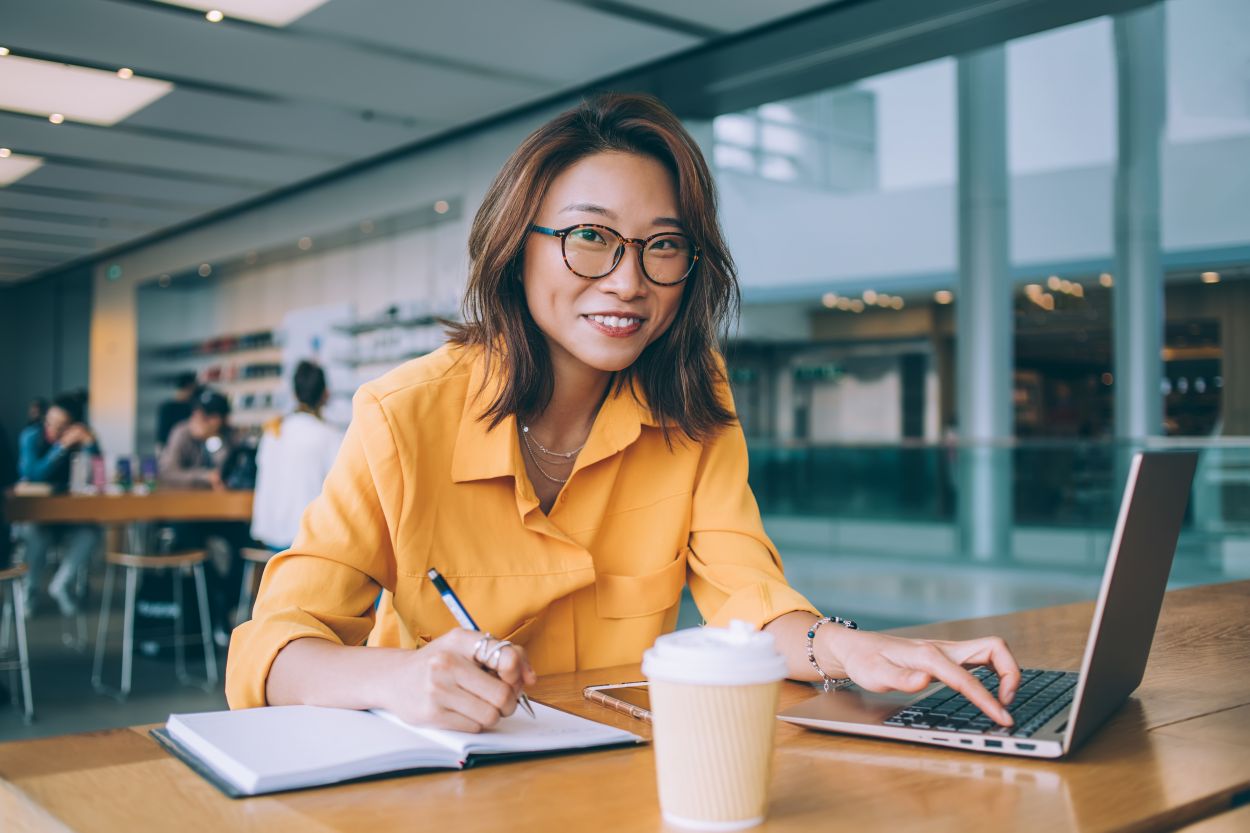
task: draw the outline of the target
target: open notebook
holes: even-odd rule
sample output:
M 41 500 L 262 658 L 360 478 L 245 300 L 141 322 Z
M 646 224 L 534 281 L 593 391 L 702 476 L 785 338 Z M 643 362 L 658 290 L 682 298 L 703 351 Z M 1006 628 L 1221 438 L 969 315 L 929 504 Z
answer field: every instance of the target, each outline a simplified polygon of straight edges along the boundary
M 232 798 L 328 784 L 411 769 L 461 769 L 485 759 L 644 742 L 637 735 L 535 703 L 536 720 L 520 710 L 480 735 L 412 726 L 385 711 L 359 711 L 308 706 L 286 706 L 171 715 L 164 729 L 152 730 L 154 738 Z

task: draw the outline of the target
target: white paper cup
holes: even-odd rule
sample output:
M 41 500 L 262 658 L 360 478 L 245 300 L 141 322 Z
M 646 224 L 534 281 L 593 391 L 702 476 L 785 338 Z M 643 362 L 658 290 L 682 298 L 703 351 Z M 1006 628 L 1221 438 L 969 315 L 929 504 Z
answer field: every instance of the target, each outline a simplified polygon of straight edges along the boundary
M 645 653 L 642 669 L 649 683 L 659 796 L 663 819 L 673 825 L 701 831 L 735 831 L 755 826 L 765 819 L 771 775 L 779 683 L 786 675 L 785 659 L 776 651 L 773 637 L 735 620 L 728 629 L 706 628 L 690 629 L 663 636 Z

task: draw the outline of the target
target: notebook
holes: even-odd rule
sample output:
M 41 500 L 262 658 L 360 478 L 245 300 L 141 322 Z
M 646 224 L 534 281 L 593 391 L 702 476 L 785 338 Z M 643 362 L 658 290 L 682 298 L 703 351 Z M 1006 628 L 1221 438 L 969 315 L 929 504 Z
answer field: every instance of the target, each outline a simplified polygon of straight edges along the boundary
M 165 727 L 151 733 L 169 750 L 229 796 L 240 797 L 331 784 L 414 769 L 462 769 L 484 760 L 645 742 L 639 736 L 537 703 L 533 703 L 536 719 L 518 711 L 490 729 L 477 734 L 413 726 L 382 710 L 363 711 L 307 706 L 285 706 L 171 715 Z

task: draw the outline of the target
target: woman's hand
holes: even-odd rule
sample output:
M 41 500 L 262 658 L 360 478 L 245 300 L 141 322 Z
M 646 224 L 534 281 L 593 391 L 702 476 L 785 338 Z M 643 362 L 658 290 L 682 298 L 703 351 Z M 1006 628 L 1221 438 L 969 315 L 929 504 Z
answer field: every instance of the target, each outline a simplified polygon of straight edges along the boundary
M 870 632 L 827 626 L 818 630 L 818 661 L 822 655 L 832 660 L 829 664 L 839 668 L 862 688 L 876 692 L 890 691 L 919 692 L 936 679 L 960 692 L 988 716 L 1005 727 L 1013 722 L 1005 707 L 1012 702 L 1020 682 L 1020 670 L 1005 642 L 997 636 L 956 642 L 950 641 L 908 639 Z M 1000 677 L 998 700 L 966 669 L 965 665 L 990 665 Z M 826 668 L 826 673 L 836 677 L 834 671 Z M 822 667 L 826 667 L 826 660 L 821 660 Z
M 457 628 L 441 636 L 418 650 L 404 652 L 385 676 L 378 694 L 379 705 L 409 723 L 475 733 L 492 726 L 515 710 L 518 696 L 525 685 L 532 685 L 538 680 L 521 647 L 509 643 L 490 659 L 491 650 L 500 640 L 491 639 L 475 659 L 474 651 L 484 634 Z M 489 658 L 493 673 L 478 662 Z

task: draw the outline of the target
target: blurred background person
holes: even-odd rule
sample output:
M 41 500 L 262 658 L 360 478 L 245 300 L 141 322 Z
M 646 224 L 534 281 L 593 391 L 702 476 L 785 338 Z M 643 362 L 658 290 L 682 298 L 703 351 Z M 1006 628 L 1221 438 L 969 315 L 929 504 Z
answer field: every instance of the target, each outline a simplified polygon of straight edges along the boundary
M 294 372 L 293 385 L 298 405 L 295 412 L 267 424 L 261 438 L 256 461 L 257 467 L 251 536 L 276 552 L 288 548 L 294 539 L 304 509 L 320 493 L 323 482 L 333 463 L 342 440 L 342 433 L 324 421 L 321 412 L 328 399 L 326 377 L 322 368 L 313 362 L 301 361 Z
M 19 476 L 22 481 L 49 484 L 55 492 L 63 492 L 69 487 L 71 455 L 75 452 L 94 456 L 100 454 L 94 431 L 85 422 L 86 395 L 80 391 L 57 396 L 45 415 L 43 425 L 27 425 L 19 439 Z M 25 559 L 29 570 L 26 586 L 27 601 L 26 610 L 29 616 L 38 604 L 38 592 L 49 548 L 55 544 L 62 546 L 63 559 L 48 588 L 49 595 L 54 599 L 63 615 L 70 616 L 77 612 L 77 603 L 69 586 L 80 568 L 84 568 L 102 540 L 99 526 L 80 524 L 39 525 L 28 524 L 24 527 Z
M 158 480 L 162 486 L 174 488 L 201 488 L 224 489 L 221 469 L 234 444 L 229 424 L 230 404 L 225 396 L 213 389 L 202 389 L 192 402 L 190 415 L 171 429 L 162 447 L 158 462 Z
M 42 426 L 47 411 L 49 407 L 48 401 L 42 397 L 36 397 L 30 401 L 27 407 L 25 428 L 34 425 Z
M 183 372 L 176 379 L 176 390 L 172 398 L 162 403 L 159 407 L 157 421 L 157 445 L 160 450 L 167 444 L 170 433 L 176 425 L 188 419 L 191 415 L 193 407 L 192 401 L 198 390 L 196 374 L 192 372 Z

